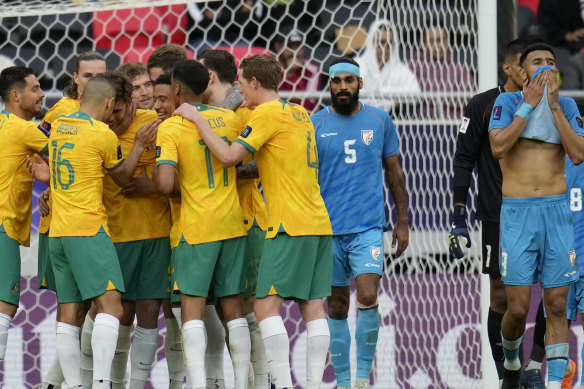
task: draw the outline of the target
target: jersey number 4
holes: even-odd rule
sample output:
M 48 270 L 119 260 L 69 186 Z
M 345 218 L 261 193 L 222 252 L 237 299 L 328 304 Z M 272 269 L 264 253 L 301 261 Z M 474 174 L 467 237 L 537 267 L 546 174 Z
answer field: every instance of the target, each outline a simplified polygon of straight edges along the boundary
M 52 174 L 53 188 L 57 190 L 57 183 L 61 188 L 63 190 L 67 190 L 74 181 L 75 177 L 75 172 L 73 167 L 71 163 L 67 160 L 62 158 L 62 153 L 63 149 L 68 149 L 72 150 L 75 145 L 68 142 L 64 143 L 59 149 L 57 141 L 51 141 L 52 153 Z M 64 183 L 62 179 L 62 168 L 65 167 L 68 173 L 68 180 Z

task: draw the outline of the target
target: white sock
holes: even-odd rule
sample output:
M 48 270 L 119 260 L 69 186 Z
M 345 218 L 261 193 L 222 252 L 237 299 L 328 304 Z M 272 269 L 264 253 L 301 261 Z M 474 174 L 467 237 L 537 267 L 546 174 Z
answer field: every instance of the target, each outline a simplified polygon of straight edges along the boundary
M 126 373 L 131 341 L 131 334 L 132 326 L 119 325 L 116 347 L 112 362 L 110 376 L 112 383 L 112 389 L 125 389 Z
M 183 353 L 182 342 L 180 331 L 180 326 L 175 318 L 167 319 L 165 319 L 166 327 L 166 332 L 164 340 L 164 347 L 168 368 L 170 383 L 170 389 L 182 389 L 182 383 L 184 379 L 185 373 Z
M 172 307 L 171 310 L 177 321 L 179 328 L 183 327 L 182 326 L 182 311 L 180 307 Z
M 273 382 L 278 389 L 292 387 L 292 383 L 289 358 L 289 341 L 287 332 L 282 319 L 280 316 L 271 316 L 258 323 L 261 331 L 269 367 Z
M 64 377 L 59 361 L 58 357 L 55 357 L 44 378 L 43 379 L 43 384 L 52 385 L 56 387 L 60 387 L 64 381 Z
M 112 363 L 115 353 L 117 342 L 119 327 L 119 320 L 114 316 L 104 313 L 98 313 L 95 320 L 91 344 L 93 350 L 94 370 L 92 387 L 98 389 L 107 384 L 108 389 L 111 381 L 111 371 Z
M 205 353 L 205 371 L 207 379 L 217 379 L 224 380 L 223 363 L 226 333 L 222 323 L 216 311 L 215 306 L 211 305 L 206 305 L 203 320 L 207 337 L 207 345 Z
M 253 366 L 254 382 L 254 389 L 264 389 L 268 387 L 268 375 L 269 371 L 266 357 L 266 353 L 262 338 L 261 332 L 254 313 L 253 312 L 246 315 L 246 319 L 248 323 L 251 341 L 251 346 L 250 361 Z
M 93 379 L 93 353 L 91 345 L 91 340 L 94 326 L 94 322 L 91 318 L 89 312 L 85 318 L 81 333 L 81 339 L 80 343 L 81 347 L 81 358 L 80 362 L 81 366 L 81 372 L 82 382 L 84 387 L 91 387 Z
M 56 350 L 59 361 L 63 369 L 63 373 L 65 378 L 66 384 L 68 388 L 80 386 L 82 383 L 80 369 L 80 342 L 79 338 L 80 328 L 75 326 L 60 322 L 58 322 L 56 332 Z
M 247 380 L 250 362 L 251 342 L 247 321 L 244 317 L 228 321 L 227 325 L 229 336 L 229 346 L 235 377 L 235 384 L 234 389 L 247 389 Z
M 206 337 L 204 324 L 202 320 L 191 320 L 183 324 L 182 329 L 183 348 L 185 364 L 191 379 L 193 388 L 204 388 L 206 385 L 206 377 L 205 372 L 204 359 L 206 344 Z
M 154 361 L 158 343 L 158 328 L 150 329 L 146 329 L 136 325 L 131 350 L 131 376 L 130 389 L 143 389 L 150 373 L 151 366 Z
M 532 360 L 531 359 L 525 369 L 526 370 L 531 370 L 536 369 L 541 370 L 542 366 L 542 362 L 537 362 Z M 568 365 L 570 365 L 569 363 Z
M 561 381 L 549 381 L 547 385 L 547 389 L 561 389 Z
M 325 368 L 327 355 L 330 341 L 330 335 L 327 319 L 317 319 L 306 323 L 307 333 L 307 358 L 306 356 L 307 380 L 306 389 L 318 389 L 322 380 Z
M 12 318 L 11 316 L 0 312 L 0 365 L 4 359 L 6 351 L 8 338 L 8 331 Z

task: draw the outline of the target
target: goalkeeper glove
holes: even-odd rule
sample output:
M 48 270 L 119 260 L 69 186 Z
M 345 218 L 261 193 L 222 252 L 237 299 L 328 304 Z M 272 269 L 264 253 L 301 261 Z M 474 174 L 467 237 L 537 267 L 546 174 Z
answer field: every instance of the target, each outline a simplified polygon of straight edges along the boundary
M 452 216 L 452 222 L 451 229 L 449 235 L 449 247 L 451 255 L 454 255 L 458 260 L 464 257 L 461 246 L 460 238 L 463 237 L 466 241 L 466 247 L 469 248 L 471 247 L 471 242 L 466 220 L 466 208 L 463 206 L 455 206 L 454 212 Z

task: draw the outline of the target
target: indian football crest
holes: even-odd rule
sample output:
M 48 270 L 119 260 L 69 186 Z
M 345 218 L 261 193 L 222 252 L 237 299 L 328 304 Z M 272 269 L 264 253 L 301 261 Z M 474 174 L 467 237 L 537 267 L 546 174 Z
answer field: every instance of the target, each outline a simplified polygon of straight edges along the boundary
M 374 260 L 378 260 L 380 258 L 381 252 L 381 248 L 380 248 L 376 246 L 371 246 L 370 248 L 370 252 L 371 256 Z
M 372 142 L 373 138 L 373 130 L 361 130 L 361 137 L 364 144 L 368 146 Z
M 570 251 L 569 253 L 569 257 L 571 265 L 574 266 L 577 256 L 575 251 Z

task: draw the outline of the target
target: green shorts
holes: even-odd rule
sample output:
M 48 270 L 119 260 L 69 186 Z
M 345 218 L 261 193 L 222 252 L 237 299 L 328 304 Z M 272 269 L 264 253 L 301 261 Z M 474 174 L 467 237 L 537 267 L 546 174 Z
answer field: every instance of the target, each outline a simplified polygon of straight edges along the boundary
M 174 293 L 173 286 L 172 288 L 173 283 L 172 280 L 175 270 L 175 266 L 176 248 L 175 248 L 171 250 L 171 261 L 170 265 L 168 269 L 168 278 L 170 282 L 168 290 L 168 294 L 170 298 L 171 304 L 180 304 L 181 301 L 179 293 Z
M 256 297 L 261 298 L 271 295 L 278 295 L 286 299 L 311 300 L 330 296 L 331 292 L 332 276 L 332 236 L 328 235 L 322 236 L 298 236 L 292 237 L 285 233 L 278 233 L 274 238 L 266 240 L 259 268 L 257 293 Z
M 245 254 L 245 265 L 246 279 L 244 295 L 245 298 L 256 295 L 258 271 L 262 253 L 265 241 L 266 231 L 261 230 L 261 228 L 255 224 L 247 231 Z
M 109 290 L 117 290 L 124 293 L 124 285 L 118 258 L 112 241 L 102 227 L 95 236 L 85 237 L 49 237 L 49 245 L 51 261 L 55 278 L 58 302 L 63 303 L 79 302 L 97 297 Z
M 172 283 L 174 292 L 194 296 L 207 297 L 211 288 L 215 297 L 219 298 L 238 294 L 243 292 L 245 285 L 244 258 L 245 248 L 245 238 L 241 237 L 206 243 L 193 245 L 188 244 L 183 237 L 178 245 L 174 250 L 174 267 L 172 275 Z
M 18 306 L 19 304 L 20 290 L 20 277 L 21 263 L 19 243 L 15 240 L 9 237 L 4 228 L 0 223 L 0 254 L 0 268 L 2 269 L 0 272 L 0 300 L 13 305 Z
M 56 292 L 56 288 L 54 275 L 51 264 L 50 260 L 49 247 L 49 239 L 48 232 L 44 234 L 39 232 L 38 236 L 38 263 L 37 270 L 38 268 L 37 279 L 37 287 L 40 289 L 47 289 Z
M 168 277 L 168 270 L 171 255 L 169 237 L 159 238 L 117 243 L 114 244 L 119 260 L 126 292 L 122 296 L 122 300 L 127 300 L 131 301 L 147 299 L 161 299 L 167 297 L 170 284 Z

